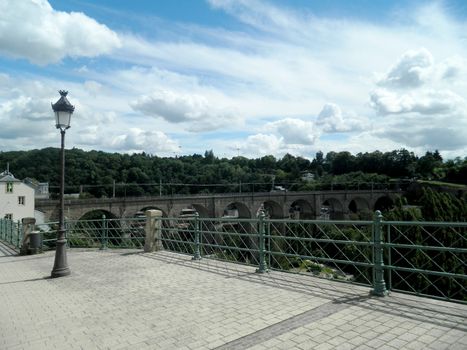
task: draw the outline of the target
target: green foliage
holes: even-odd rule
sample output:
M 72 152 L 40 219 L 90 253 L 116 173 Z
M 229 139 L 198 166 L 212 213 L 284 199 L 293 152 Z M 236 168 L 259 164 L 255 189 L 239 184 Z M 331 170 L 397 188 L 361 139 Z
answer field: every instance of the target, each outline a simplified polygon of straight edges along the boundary
M 423 193 L 418 202 L 422 204 L 422 210 L 423 218 L 428 221 L 467 221 L 467 202 L 463 198 L 459 198 L 447 192 L 438 192 L 428 187 L 423 189 Z
M 386 189 L 386 186 L 390 186 L 390 178 L 385 175 L 381 175 L 374 173 L 365 173 L 361 171 L 356 171 L 349 173 L 335 176 L 329 175 L 325 175 L 321 177 L 319 182 L 315 182 L 302 184 L 299 188 L 301 190 L 328 190 L 332 188 L 334 190 L 362 190 L 377 189 L 383 185 Z
M 291 190 L 358 189 L 378 189 L 378 184 L 382 183 L 387 184 L 391 179 L 410 179 L 414 177 L 467 184 L 467 159 L 458 158 L 444 162 L 437 151 L 427 153 L 420 158 L 405 149 L 382 153 L 378 151 L 354 154 L 347 152 L 330 152 L 325 155 L 319 151 L 312 160 L 287 154 L 278 159 L 270 154 L 256 159 L 250 159 L 240 156 L 229 159 L 216 157 L 213 150 L 208 150 L 202 155 L 197 154 L 166 158 L 144 153 L 131 155 L 96 151 L 85 151 L 74 148 L 66 151 L 66 193 L 80 193 L 84 196 L 101 197 L 111 197 L 115 188 L 115 196 L 159 195 L 207 193 L 271 191 L 273 183 Z M 59 175 L 59 148 L 45 148 L 40 150 L 0 152 L 0 167 L 6 167 L 6 163 L 10 162 L 10 168 L 17 178 L 31 177 L 41 182 L 49 182 L 51 193 L 58 193 Z M 315 181 L 301 181 L 303 173 L 315 174 Z M 391 184 L 397 185 L 397 180 Z

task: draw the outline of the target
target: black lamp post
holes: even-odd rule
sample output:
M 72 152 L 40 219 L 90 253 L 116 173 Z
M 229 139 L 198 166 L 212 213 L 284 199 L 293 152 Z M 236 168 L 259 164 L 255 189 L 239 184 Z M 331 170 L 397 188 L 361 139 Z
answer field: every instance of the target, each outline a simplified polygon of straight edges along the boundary
M 65 130 L 70 127 L 71 116 L 74 111 L 74 108 L 66 98 L 68 92 L 61 90 L 59 92 L 61 96 L 59 100 L 54 104 L 52 104 L 52 108 L 55 114 L 56 128 L 60 129 L 61 137 L 61 154 L 60 158 L 61 164 L 60 199 L 59 222 L 59 229 L 57 233 L 57 239 L 54 266 L 50 277 L 60 277 L 69 275 L 71 272 L 68 266 L 66 251 L 66 244 L 64 220 L 64 199 L 65 167 L 65 155 L 64 150 Z

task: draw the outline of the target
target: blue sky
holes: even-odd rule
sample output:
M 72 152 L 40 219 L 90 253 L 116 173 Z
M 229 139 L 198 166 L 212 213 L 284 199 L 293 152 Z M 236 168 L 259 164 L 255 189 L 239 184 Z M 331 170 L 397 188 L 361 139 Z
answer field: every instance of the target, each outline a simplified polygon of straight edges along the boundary
M 194 0 L 147 1 L 99 0 L 0 0 L 0 151 L 58 146 L 58 134 L 54 127 L 50 104 L 58 99 L 57 89 L 66 89 L 76 109 L 67 138 L 67 146 L 116 152 L 144 152 L 164 156 L 199 153 L 212 149 L 219 156 L 231 157 L 240 154 L 251 158 L 269 154 L 280 157 L 287 153 L 312 158 L 318 150 L 359 152 L 407 148 L 419 154 L 436 149 L 449 158 L 467 156 L 467 1 L 422 1 Z

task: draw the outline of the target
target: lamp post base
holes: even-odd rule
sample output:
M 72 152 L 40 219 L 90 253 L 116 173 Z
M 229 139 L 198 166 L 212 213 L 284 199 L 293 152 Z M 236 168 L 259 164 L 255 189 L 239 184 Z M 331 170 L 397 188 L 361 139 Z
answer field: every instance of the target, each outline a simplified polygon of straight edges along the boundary
M 71 269 L 70 271 L 69 267 L 64 267 L 66 268 L 57 269 L 52 271 L 51 273 L 51 277 L 54 278 L 62 277 L 67 276 L 71 274 Z
M 54 265 L 53 269 L 51 273 L 51 277 L 54 278 L 70 275 L 71 271 L 68 266 L 66 252 L 66 240 L 57 240 L 56 245 L 56 249 Z

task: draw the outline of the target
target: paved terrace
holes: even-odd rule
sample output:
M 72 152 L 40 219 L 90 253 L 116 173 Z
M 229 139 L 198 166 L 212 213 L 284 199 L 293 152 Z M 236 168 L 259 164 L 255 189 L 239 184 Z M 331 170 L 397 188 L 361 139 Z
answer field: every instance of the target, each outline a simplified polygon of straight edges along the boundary
M 132 250 L 70 250 L 67 255 L 73 275 L 57 279 L 48 279 L 53 263 L 53 252 L 32 256 L 14 256 L 14 252 L 0 244 L 0 349 L 258 349 L 442 349 L 467 349 L 467 306 L 394 293 L 386 298 L 368 297 L 369 289 L 310 277 L 277 272 L 260 275 L 255 273 L 254 268 L 211 260 L 191 261 L 189 257 L 168 252 L 148 253 Z

